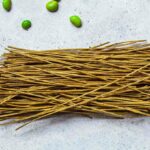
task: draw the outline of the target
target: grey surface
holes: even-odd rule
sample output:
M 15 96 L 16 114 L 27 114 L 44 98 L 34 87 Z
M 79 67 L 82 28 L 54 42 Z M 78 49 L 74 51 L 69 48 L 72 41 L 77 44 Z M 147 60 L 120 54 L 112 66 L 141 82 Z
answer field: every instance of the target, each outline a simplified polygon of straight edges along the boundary
M 56 13 L 50 13 L 46 11 L 45 6 L 46 0 L 39 1 L 27 0 L 13 0 L 13 8 L 11 12 L 7 14 L 0 6 L 0 54 L 3 53 L 4 46 L 11 45 L 33 49 L 48 49 L 68 47 L 86 47 L 95 45 L 107 41 L 112 41 L 110 42 L 135 39 L 145 39 L 150 40 L 150 0 L 62 0 L 60 4 L 60 10 Z M 150 118 L 127 119 L 121 120 L 95 118 L 91 119 L 83 117 L 71 116 L 62 116 L 38 121 L 16 132 L 15 129 L 20 124 L 9 125 L 11 126 L 0 127 L 0 150 L 51 150 L 94 150 L 150 150 Z M 72 26 L 68 20 L 68 17 L 73 14 L 80 15 L 83 21 L 83 28 L 77 29 Z M 20 27 L 20 24 L 23 19 L 31 19 L 33 24 L 32 28 L 27 32 Z

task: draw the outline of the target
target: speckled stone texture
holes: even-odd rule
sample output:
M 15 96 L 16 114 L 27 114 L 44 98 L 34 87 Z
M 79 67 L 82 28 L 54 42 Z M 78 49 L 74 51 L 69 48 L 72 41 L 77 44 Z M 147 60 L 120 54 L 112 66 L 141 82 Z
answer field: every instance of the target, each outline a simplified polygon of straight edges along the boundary
M 136 39 L 145 39 L 150 40 L 150 0 L 61 0 L 60 5 L 60 10 L 56 13 L 49 13 L 45 8 L 45 4 L 47 0 L 38 1 L 28 0 L 13 0 L 13 10 L 9 13 L 5 12 L 0 6 L 0 55 L 4 52 L 4 47 L 8 45 L 13 45 L 20 47 L 34 49 L 48 49 L 72 47 L 86 47 L 95 45 L 107 41 L 115 42 L 118 41 Z M 41 120 L 33 123 L 17 132 L 14 129 L 21 124 L 17 124 L 0 127 L 0 150 L 77 150 L 150 150 L 150 118 L 125 119 L 123 120 L 95 118 L 92 119 L 79 116 L 74 116 L 66 115 L 68 116 L 53 117 L 53 118 Z M 80 15 L 83 21 L 83 27 L 79 29 L 72 26 L 69 21 L 69 15 Z M 23 30 L 21 27 L 21 20 L 28 19 L 32 20 L 33 27 L 28 32 Z

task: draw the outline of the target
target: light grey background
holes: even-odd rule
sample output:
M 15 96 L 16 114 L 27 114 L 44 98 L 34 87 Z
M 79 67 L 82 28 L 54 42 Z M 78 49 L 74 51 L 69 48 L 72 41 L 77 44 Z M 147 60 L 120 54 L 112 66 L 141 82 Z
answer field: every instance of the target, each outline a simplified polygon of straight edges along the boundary
M 61 0 L 60 5 L 60 10 L 56 13 L 50 13 L 46 11 L 45 6 L 46 0 L 32 1 L 34 0 L 13 0 L 13 10 L 9 13 L 5 12 L 0 6 L 0 55 L 4 52 L 4 47 L 8 45 L 13 45 L 20 47 L 34 49 L 47 49 L 73 47 L 86 47 L 95 45 L 107 41 L 116 42 L 124 40 L 139 39 L 145 39 L 150 40 L 150 0 Z M 108 119 L 92 118 L 94 119 L 72 116 L 62 116 L 38 121 L 16 132 L 14 129 L 20 125 L 18 124 L 2 127 L 0 127 L 0 150 L 79 150 L 150 150 L 150 118 L 125 119 L 123 120 Z M 83 21 L 83 26 L 81 29 L 77 29 L 71 25 L 68 19 L 70 15 L 80 15 Z M 23 30 L 20 26 L 22 19 L 28 19 L 32 20 L 33 26 L 28 32 Z

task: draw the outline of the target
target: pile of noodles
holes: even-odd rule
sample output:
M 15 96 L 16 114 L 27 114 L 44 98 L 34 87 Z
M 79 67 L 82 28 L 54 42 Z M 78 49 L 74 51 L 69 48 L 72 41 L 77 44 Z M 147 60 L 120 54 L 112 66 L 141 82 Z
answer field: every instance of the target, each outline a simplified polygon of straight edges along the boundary
M 39 51 L 23 49 L 9 46 L 7 49 L 9 51 L 3 55 L 3 60 L 0 67 L 0 121 L 3 121 L 10 120 L 5 124 L 18 122 L 27 121 L 22 127 L 33 121 L 53 115 L 64 113 L 75 113 L 83 115 L 88 115 L 93 113 L 118 118 L 128 117 L 129 115 L 136 116 L 150 116 L 150 44 L 142 41 L 131 41 L 112 44 L 108 43 L 109 42 L 90 48 L 76 48 Z

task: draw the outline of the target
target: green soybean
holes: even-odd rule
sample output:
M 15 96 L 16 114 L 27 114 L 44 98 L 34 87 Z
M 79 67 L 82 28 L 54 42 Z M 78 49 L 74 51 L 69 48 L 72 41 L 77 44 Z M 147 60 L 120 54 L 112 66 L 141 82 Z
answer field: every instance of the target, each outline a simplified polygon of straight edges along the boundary
M 75 27 L 79 27 L 78 28 L 82 26 L 82 22 L 79 16 L 72 16 L 70 17 L 70 21 Z
M 56 12 L 58 10 L 59 6 L 58 2 L 56 0 L 52 0 L 52 1 L 47 2 L 46 7 L 48 11 L 52 12 Z
M 10 11 L 12 6 L 12 4 L 11 0 L 3 0 L 2 3 L 3 7 L 6 11 Z
M 32 25 L 31 21 L 29 20 L 24 20 L 22 23 L 22 28 L 26 30 L 28 30 Z

